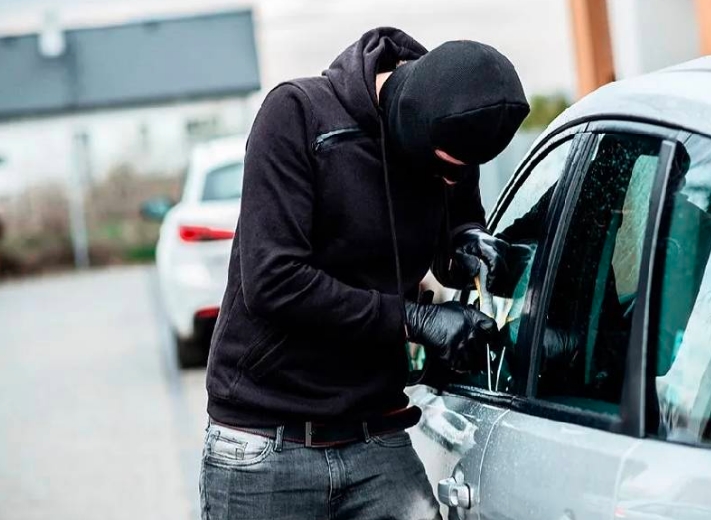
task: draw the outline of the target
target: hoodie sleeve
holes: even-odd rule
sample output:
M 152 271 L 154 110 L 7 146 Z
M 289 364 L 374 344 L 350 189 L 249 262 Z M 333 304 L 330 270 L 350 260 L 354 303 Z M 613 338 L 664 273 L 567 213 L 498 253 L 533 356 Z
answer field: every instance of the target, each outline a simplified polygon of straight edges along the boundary
M 456 289 L 464 289 L 473 282 L 462 275 L 451 262 L 452 252 L 451 245 L 455 236 L 463 231 L 474 228 L 480 228 L 485 229 L 485 211 L 482 205 L 479 184 L 479 177 L 478 173 L 446 190 L 447 203 L 445 209 L 448 215 L 444 221 L 437 248 L 431 269 L 436 279 L 444 286 Z
M 269 94 L 258 114 L 251 131 L 246 151 L 244 181 L 238 240 L 240 251 L 243 290 L 246 306 L 251 313 L 288 328 L 308 329 L 310 334 L 335 335 L 357 339 L 404 340 L 404 321 L 398 296 L 354 288 L 328 275 L 313 264 L 311 240 L 314 210 L 315 178 L 309 151 L 312 119 L 309 101 L 299 87 L 284 83 Z

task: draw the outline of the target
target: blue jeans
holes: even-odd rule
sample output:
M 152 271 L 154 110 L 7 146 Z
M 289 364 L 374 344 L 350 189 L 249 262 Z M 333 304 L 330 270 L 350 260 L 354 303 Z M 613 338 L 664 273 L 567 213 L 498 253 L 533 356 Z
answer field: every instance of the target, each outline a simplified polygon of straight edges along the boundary
M 439 509 L 422 464 L 412 446 L 408 432 L 402 431 L 372 438 L 367 442 L 363 441 L 331 448 L 307 448 L 302 444 L 284 441 L 279 446 L 275 440 L 211 423 L 208 427 L 203 452 L 200 480 L 202 520 L 385 520 L 441 520 Z

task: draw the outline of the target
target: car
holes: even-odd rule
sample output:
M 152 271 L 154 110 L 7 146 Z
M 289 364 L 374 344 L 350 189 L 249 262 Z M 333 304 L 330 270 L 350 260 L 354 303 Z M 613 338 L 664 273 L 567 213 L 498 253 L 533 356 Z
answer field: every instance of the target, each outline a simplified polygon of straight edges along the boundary
M 410 375 L 420 384 L 410 389 L 411 402 L 423 408 L 423 420 L 409 431 L 440 503 L 443 518 L 490 520 L 697 520 L 711 515 L 711 167 L 711 56 L 604 86 L 571 106 L 544 131 L 519 164 L 488 219 L 489 230 L 528 253 L 509 263 L 509 288 L 496 295 L 488 294 L 482 283 L 455 296 L 495 316 L 501 332 L 497 341 L 483 348 L 472 373 L 447 373 L 432 359 L 424 359 L 424 368 Z
M 178 365 L 183 368 L 203 365 L 207 358 L 210 340 L 226 285 L 232 242 L 240 209 L 245 139 L 238 136 L 231 136 L 196 145 L 192 152 L 181 200 L 166 213 L 161 225 L 156 251 L 156 261 L 161 298 L 175 341 Z

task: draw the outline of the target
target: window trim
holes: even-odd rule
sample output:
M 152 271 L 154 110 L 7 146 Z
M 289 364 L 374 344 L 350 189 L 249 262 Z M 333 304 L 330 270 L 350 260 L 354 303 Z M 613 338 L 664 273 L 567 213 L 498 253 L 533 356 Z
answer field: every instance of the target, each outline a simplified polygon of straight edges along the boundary
M 524 395 L 527 399 L 535 399 L 539 368 L 541 360 L 540 348 L 545 330 L 545 324 L 542 310 L 549 307 L 552 294 L 552 283 L 547 283 L 555 278 L 555 273 L 562 253 L 570 222 L 574 213 L 574 209 L 588 169 L 595 143 L 594 135 L 589 132 L 582 132 L 579 156 L 570 163 L 571 170 L 564 184 L 563 197 L 559 197 L 558 204 L 554 212 L 556 219 L 550 219 L 546 226 L 547 238 L 545 242 L 548 246 L 546 253 L 546 262 L 539 266 L 538 270 L 532 271 L 531 278 L 534 282 L 527 298 L 536 301 L 536 306 L 531 308 L 533 318 L 525 330 L 523 322 L 521 326 L 524 333 L 524 338 L 529 346 L 529 356 L 528 373 Z
M 639 297 L 633 313 L 622 398 L 622 404 L 627 406 L 620 411 L 624 412 L 625 431 L 635 437 L 644 437 L 646 429 L 646 398 L 647 358 L 650 323 L 650 303 L 651 291 L 654 280 L 655 264 L 659 264 L 656 252 L 663 212 L 667 195 L 667 189 L 670 173 L 679 142 L 666 139 L 661 144 L 657 169 L 651 194 L 641 260 L 640 277 L 638 284 Z
M 560 217 L 560 213 L 563 207 L 561 200 L 581 164 L 581 157 L 589 156 L 590 138 L 582 131 L 582 127 L 576 127 L 576 131 L 559 134 L 546 142 L 548 146 L 538 147 L 533 155 L 524 160 L 505 190 L 490 222 L 497 223 L 503 213 L 509 206 L 518 189 L 529 177 L 531 173 L 542 160 L 567 141 L 571 141 L 571 147 L 565 159 L 563 170 L 553 194 L 544 226 L 548 231 L 539 248 L 540 254 L 536 255 L 532 268 L 531 280 L 538 280 L 540 272 L 547 263 L 551 240 L 551 231 Z M 492 392 L 478 387 L 454 383 L 445 384 L 442 390 L 450 394 L 474 398 L 478 401 L 502 407 L 502 403 L 510 404 L 513 398 L 524 392 L 527 385 L 528 376 L 523 380 L 517 381 L 513 394 L 502 392 Z M 525 346 L 531 345 L 525 336 L 532 309 L 536 309 L 536 298 L 540 291 L 528 290 L 523 308 L 518 342 Z M 531 351 L 527 349 L 521 353 L 526 365 L 522 369 L 523 373 L 529 374 Z M 462 299 L 469 295 L 462 291 Z M 582 154 L 577 153 L 578 149 L 583 150 Z
M 644 376 L 638 376 L 647 365 L 641 354 L 646 355 L 646 335 L 640 335 L 640 327 L 649 321 L 645 309 L 648 305 L 648 290 L 649 280 L 642 271 L 638 285 L 639 294 L 644 298 L 645 305 L 636 306 L 632 319 L 619 416 L 613 416 L 535 398 L 538 369 L 541 359 L 541 347 L 545 324 L 545 312 L 538 312 L 534 331 L 530 338 L 531 350 L 528 384 L 526 395 L 517 399 L 516 407 L 528 414 L 616 433 L 620 433 L 639 438 L 644 436 L 639 429 L 640 422 L 645 422 L 644 402 L 640 405 L 638 395 L 644 395 Z M 666 158 L 665 143 L 672 143 L 668 129 L 658 129 L 646 124 L 621 125 L 618 121 L 608 126 L 597 124 L 594 131 L 587 132 L 591 139 L 591 145 L 598 134 L 633 134 L 661 138 L 659 161 L 651 194 L 641 260 L 641 265 L 652 269 L 650 241 L 658 229 L 655 209 L 660 196 L 660 178 L 666 182 L 671 164 Z M 540 305 L 545 308 L 549 306 L 555 272 L 563 250 L 574 208 L 588 172 L 589 159 L 578 169 L 575 183 L 568 196 L 569 205 L 564 210 L 564 220 L 557 231 L 544 278 L 538 282 L 548 291 Z
M 541 307 L 547 308 L 552 290 L 550 281 L 561 255 L 575 203 L 586 176 L 596 135 L 602 133 L 618 133 L 657 137 L 664 143 L 676 144 L 680 134 L 687 134 L 684 130 L 664 126 L 648 121 L 633 121 L 616 118 L 577 122 L 562 128 L 537 145 L 521 163 L 499 199 L 492 213 L 491 226 L 497 222 L 515 194 L 538 162 L 565 140 L 572 138 L 580 143 L 570 150 L 564 171 L 552 199 L 545 226 L 548 231 L 541 253 L 534 262 L 531 278 L 534 282 L 527 294 L 519 336 L 528 347 L 528 376 L 525 382 L 525 393 L 517 386 L 515 394 L 493 393 L 478 388 L 452 384 L 442 389 L 448 393 L 472 398 L 476 401 L 502 407 L 530 415 L 639 438 L 645 436 L 645 414 L 647 355 L 647 334 L 640 336 L 639 326 L 649 323 L 649 314 L 636 308 L 633 316 L 619 417 L 534 398 L 537 377 L 545 314 L 536 310 Z M 656 237 L 659 227 L 656 211 L 662 196 L 666 196 L 667 184 L 671 163 L 661 160 L 661 152 L 651 196 L 641 263 L 651 273 L 654 268 L 654 249 L 650 247 L 650 235 Z M 645 296 L 645 308 L 649 307 L 650 285 L 653 280 L 639 278 L 638 291 Z M 634 383 L 629 381 L 634 373 L 639 374 L 640 368 L 644 368 L 644 376 L 636 378 Z M 559 191 L 564 183 L 566 189 L 564 198 Z M 630 358 L 637 353 L 636 360 L 631 363 Z M 641 404 L 634 396 L 641 396 Z M 541 296 L 547 296 L 547 301 L 542 301 Z M 530 318 L 533 309 L 535 318 Z
M 520 163 L 511 178 L 507 183 L 497 201 L 486 224 L 490 228 L 497 224 L 503 212 L 507 209 L 520 186 L 525 182 L 536 165 L 557 147 L 568 140 L 573 140 L 576 136 L 584 133 L 588 125 L 584 124 L 563 128 L 556 132 L 551 134 L 542 142 L 534 145 L 534 147 Z

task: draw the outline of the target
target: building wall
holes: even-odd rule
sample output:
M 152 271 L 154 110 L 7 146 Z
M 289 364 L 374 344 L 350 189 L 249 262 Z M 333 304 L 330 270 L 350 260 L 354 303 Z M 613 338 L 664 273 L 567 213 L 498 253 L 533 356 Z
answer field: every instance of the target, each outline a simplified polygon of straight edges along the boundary
M 700 39 L 695 0 L 607 0 L 610 19 L 610 26 L 616 77 L 622 79 L 649 72 L 698 57 L 700 53 Z
M 72 174 L 88 165 L 88 174 L 97 180 L 106 176 L 112 169 L 124 164 L 130 164 L 138 173 L 155 174 L 173 174 L 186 165 L 191 145 L 196 141 L 218 134 L 246 132 L 251 117 L 247 104 L 243 98 L 225 98 L 225 99 L 129 109 L 93 112 L 81 114 L 17 120 L 0 124 L 0 155 L 4 160 L 0 165 L 0 194 L 17 191 L 29 185 L 50 181 L 68 182 Z

